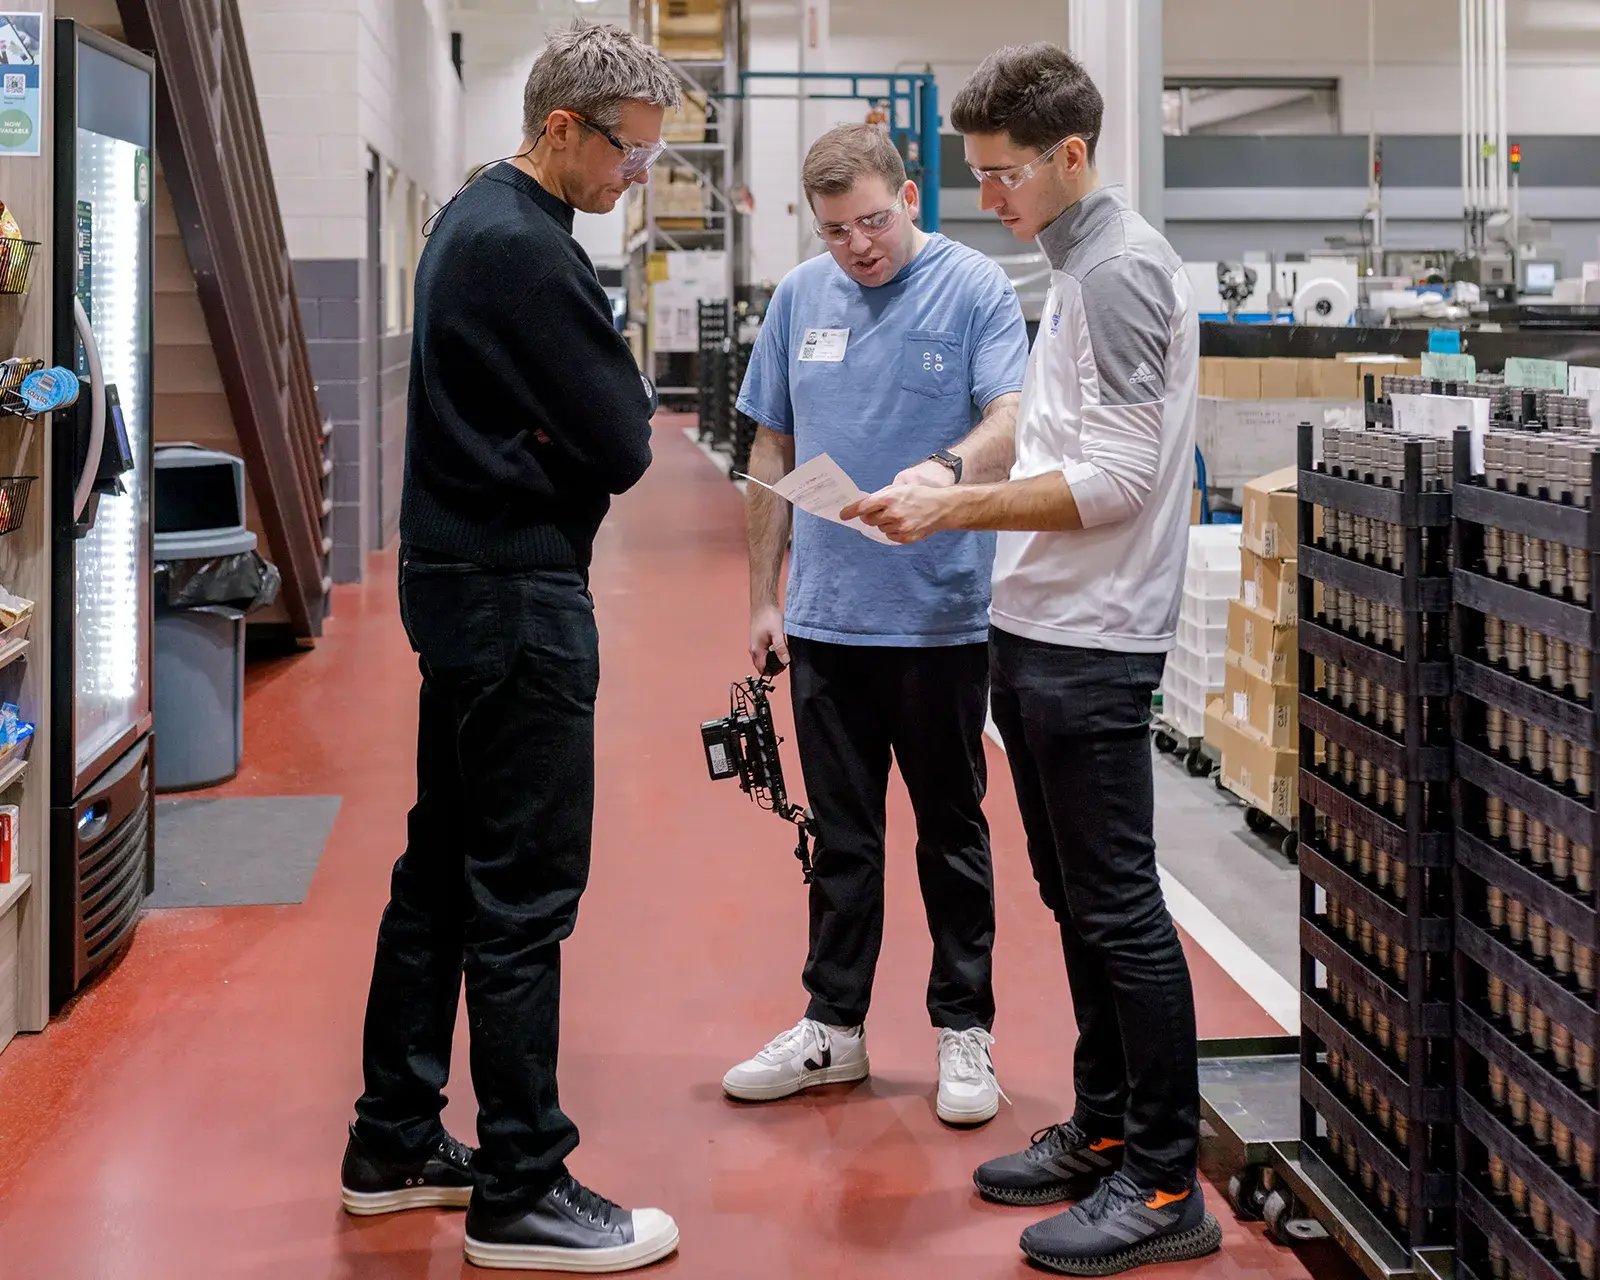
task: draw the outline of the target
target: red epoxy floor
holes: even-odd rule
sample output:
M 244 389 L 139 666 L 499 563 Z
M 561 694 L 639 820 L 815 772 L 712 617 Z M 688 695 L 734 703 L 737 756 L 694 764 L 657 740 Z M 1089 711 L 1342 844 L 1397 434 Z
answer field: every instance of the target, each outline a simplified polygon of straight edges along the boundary
M 706 776 L 696 726 L 725 708 L 728 682 L 744 673 L 746 590 L 740 496 L 681 435 L 682 419 L 661 420 L 655 468 L 603 531 L 594 577 L 603 635 L 599 794 L 593 882 L 565 962 L 562 1099 L 584 1133 L 573 1171 L 612 1198 L 668 1208 L 684 1229 L 679 1257 L 651 1273 L 708 1280 L 928 1277 L 962 1280 L 1031 1275 L 1014 1242 L 1035 1213 L 981 1205 L 970 1190 L 970 1167 L 1066 1114 L 1071 1023 L 1057 943 L 1032 884 L 1004 762 L 995 752 L 991 798 L 999 899 L 997 1068 L 1013 1104 L 979 1132 L 950 1132 L 933 1117 L 934 1043 L 922 1004 L 929 947 L 912 869 L 910 812 L 902 793 L 891 801 L 890 918 L 869 1033 L 876 1077 L 866 1086 L 749 1109 L 722 1099 L 721 1072 L 800 1016 L 805 900 L 786 827 Z M 347 1219 L 338 1208 L 337 1169 L 359 1076 L 359 1031 L 375 926 L 412 791 L 416 672 L 396 618 L 393 556 L 379 556 L 362 588 L 340 588 L 329 633 L 314 654 L 251 669 L 245 768 L 227 794 L 340 794 L 344 802 L 308 899 L 302 906 L 148 913 L 127 958 L 42 1036 L 21 1038 L 0 1059 L 0 1276 L 7 1280 L 430 1278 L 481 1275 L 461 1260 L 461 1215 L 430 1210 L 378 1220 Z M 1233 1219 L 1212 1189 L 1227 1240 L 1222 1254 L 1181 1272 L 1216 1279 L 1305 1276 L 1304 1262 Z M 1202 952 L 1191 946 L 1203 1036 L 1273 1033 L 1276 1025 Z M 462 1139 L 474 1139 L 463 1017 L 447 1121 Z

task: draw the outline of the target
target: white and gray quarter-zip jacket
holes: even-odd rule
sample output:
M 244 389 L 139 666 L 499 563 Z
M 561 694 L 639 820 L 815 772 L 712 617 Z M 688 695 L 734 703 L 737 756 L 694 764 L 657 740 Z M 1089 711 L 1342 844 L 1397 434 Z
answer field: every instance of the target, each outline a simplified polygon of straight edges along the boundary
M 1051 285 L 1030 358 L 1017 423 L 1013 481 L 1059 471 L 1070 486 L 1084 528 L 1059 532 L 1001 532 L 997 541 L 990 620 L 997 629 L 1050 644 L 1128 652 L 1164 652 L 1173 645 L 1181 598 L 1190 516 L 1199 360 L 1198 317 L 1181 261 L 1166 240 L 1129 206 L 1120 187 L 1098 188 L 1062 214 L 1038 239 L 1052 267 Z

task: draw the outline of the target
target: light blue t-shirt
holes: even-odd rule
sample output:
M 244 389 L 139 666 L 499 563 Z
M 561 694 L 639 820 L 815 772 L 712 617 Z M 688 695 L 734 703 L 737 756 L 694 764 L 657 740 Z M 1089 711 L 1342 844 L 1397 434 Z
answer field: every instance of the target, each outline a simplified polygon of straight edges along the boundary
M 890 483 L 898 472 L 965 438 L 992 399 L 1022 390 L 1027 359 L 1026 329 L 1014 290 L 1001 268 L 978 252 L 935 233 L 893 281 L 876 289 L 856 285 L 826 253 L 800 265 L 779 284 L 768 307 L 737 404 L 739 411 L 763 426 L 794 436 L 797 466 L 825 452 L 868 494 Z M 787 633 L 809 640 L 856 645 L 926 647 L 982 642 L 987 638 L 994 534 L 944 531 L 915 544 L 889 547 L 796 508 L 785 615 Z

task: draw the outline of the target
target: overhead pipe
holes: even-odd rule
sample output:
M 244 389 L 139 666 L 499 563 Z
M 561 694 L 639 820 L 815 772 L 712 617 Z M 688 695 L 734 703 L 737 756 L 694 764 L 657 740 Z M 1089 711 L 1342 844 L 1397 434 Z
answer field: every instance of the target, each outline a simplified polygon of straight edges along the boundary
M 1496 118 L 1497 130 L 1494 162 L 1499 192 L 1497 208 L 1505 209 L 1509 204 L 1507 127 L 1508 73 L 1508 58 L 1506 0 L 1494 0 L 1497 31 L 1497 91 Z

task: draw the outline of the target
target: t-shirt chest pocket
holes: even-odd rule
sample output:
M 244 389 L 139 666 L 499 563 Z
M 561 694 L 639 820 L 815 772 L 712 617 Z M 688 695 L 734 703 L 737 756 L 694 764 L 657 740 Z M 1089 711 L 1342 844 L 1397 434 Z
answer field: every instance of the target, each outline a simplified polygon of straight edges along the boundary
M 960 338 L 954 331 L 914 330 L 907 333 L 903 341 L 901 364 L 901 385 L 903 389 L 933 398 L 967 395 L 966 367 Z

